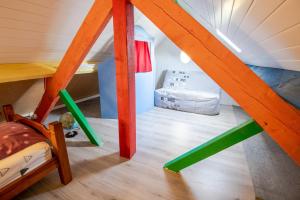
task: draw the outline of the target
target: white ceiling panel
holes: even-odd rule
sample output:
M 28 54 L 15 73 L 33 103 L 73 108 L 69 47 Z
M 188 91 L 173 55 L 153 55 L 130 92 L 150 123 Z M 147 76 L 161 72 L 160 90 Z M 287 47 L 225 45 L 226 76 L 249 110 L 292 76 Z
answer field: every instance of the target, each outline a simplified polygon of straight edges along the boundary
M 204 26 L 213 34 L 222 41 L 222 39 L 216 33 L 217 28 L 243 51 L 240 53 L 236 52 L 227 44 L 223 42 L 226 46 L 232 49 L 233 53 L 248 64 L 258 65 L 268 67 L 274 67 L 300 71 L 300 67 L 299 63 L 300 57 L 300 53 L 299 49 L 300 43 L 300 11 L 299 13 L 300 4 L 300 0 L 198 0 L 178 0 L 179 5 L 181 6 Z M 203 6 L 206 6 L 206 10 L 208 14 L 203 13 Z
M 245 62 L 249 64 L 271 67 L 276 67 L 300 71 L 300 52 L 299 48 L 300 44 L 300 0 L 177 0 L 180 5 L 213 34 L 217 37 L 216 33 L 216 29 L 218 29 L 233 41 L 236 45 L 242 49 L 242 53 L 233 52 Z M 56 62 L 60 60 L 71 42 L 94 0 L 0 0 L 0 62 L 5 63 L 28 62 Z M 86 59 L 89 61 L 100 62 L 113 54 L 113 29 L 111 20 L 91 50 Z M 164 34 L 136 9 L 135 12 L 135 24 L 143 27 L 158 43 L 165 38 Z M 224 44 L 228 47 L 231 48 L 228 44 Z
M 227 34 L 229 37 L 233 37 L 237 31 L 238 31 L 240 26 L 253 4 L 254 0 L 235 0 L 233 4 L 231 20 L 229 24 L 229 28 Z M 219 1 L 221 0 L 216 0 Z M 219 9 L 221 10 L 220 7 Z
M 212 12 L 214 12 L 214 18 L 215 20 L 214 27 L 220 27 L 222 22 L 222 9 L 221 11 L 222 5 L 222 1 L 218 0 L 212 0 L 213 5 L 213 9 Z
M 282 49 L 295 46 L 300 45 L 300 23 L 298 23 L 298 24 L 292 27 L 285 30 L 279 32 L 273 35 L 267 39 L 263 40 L 258 42 L 259 45 L 263 46 L 270 51 L 280 49 Z
M 95 0 L 0 0 L 0 63 L 7 63 L 44 62 L 59 62 L 63 56 L 92 5 Z M 86 57 L 86 61 L 100 62 L 113 55 L 113 26 L 111 20 L 106 27 Z M 155 38 L 156 42 L 160 42 L 164 37 L 160 30 L 153 25 L 147 18 L 142 15 L 139 11 L 135 10 L 135 23 L 141 26 L 151 35 Z

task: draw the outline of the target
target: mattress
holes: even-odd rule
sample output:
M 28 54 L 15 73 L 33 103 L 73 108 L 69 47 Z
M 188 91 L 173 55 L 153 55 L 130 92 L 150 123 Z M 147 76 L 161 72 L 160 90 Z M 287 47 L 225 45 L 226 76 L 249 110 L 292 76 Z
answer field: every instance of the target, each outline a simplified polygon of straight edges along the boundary
M 203 92 L 187 90 L 179 90 L 164 88 L 160 88 L 162 89 L 155 90 L 155 105 L 159 107 L 171 109 L 193 113 L 211 115 L 215 115 L 219 114 L 220 110 L 220 94 L 216 93 Z
M 167 70 L 162 89 L 155 90 L 155 105 L 159 107 L 178 110 L 182 111 L 208 115 L 214 115 L 219 114 L 220 110 L 220 96 L 221 90 L 219 86 L 211 79 L 207 75 L 200 71 L 185 71 Z
M 17 179 L 33 170 L 38 167 L 52 158 L 51 150 L 49 144 L 45 142 L 39 142 L 24 149 L 20 151 L 1 160 L 0 161 L 0 189 Z

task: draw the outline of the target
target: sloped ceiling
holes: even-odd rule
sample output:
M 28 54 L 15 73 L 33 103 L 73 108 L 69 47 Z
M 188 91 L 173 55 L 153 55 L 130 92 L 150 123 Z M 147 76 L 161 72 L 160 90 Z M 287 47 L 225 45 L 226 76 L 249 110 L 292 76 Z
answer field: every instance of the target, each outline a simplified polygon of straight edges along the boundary
M 212 33 L 218 37 L 215 30 L 218 29 L 228 37 L 238 46 L 242 49 L 242 53 L 233 52 L 242 59 L 245 63 L 256 65 L 282 68 L 300 71 L 300 0 L 178 0 L 177 2 Z M 61 59 L 92 4 L 95 0 L 0 0 L 0 63 L 52 62 L 56 62 Z M 113 40 L 112 20 L 110 22 L 93 47 L 85 60 L 99 62 L 112 55 Z M 135 23 L 141 26 L 151 35 L 155 38 L 157 43 L 164 39 L 164 35 L 146 18 L 139 11 L 135 10 Z
M 82 1 L 80 0 L 66 0 L 62 1 L 48 0 L 0 0 L 0 63 L 7 63 L 40 62 L 56 62 L 61 58 L 74 36 L 84 17 L 87 13 L 93 1 L 89 0 Z
M 246 63 L 261 66 L 282 68 L 300 71 L 300 0 L 178 0 L 179 4 L 212 33 L 221 40 L 215 31 L 218 29 L 239 47 L 243 51 L 239 53 L 232 51 Z
M 15 63 L 48 62 L 56 62 L 60 61 L 76 33 L 84 18 L 87 14 L 94 1 L 95 0 L 0 0 L 0 63 Z M 87 56 L 86 61 L 100 62 L 113 54 L 113 28 L 111 20 Z M 142 15 L 139 11 L 135 10 L 135 24 L 141 26 L 151 35 L 156 38 L 156 43 L 163 39 L 163 35 L 147 18 Z

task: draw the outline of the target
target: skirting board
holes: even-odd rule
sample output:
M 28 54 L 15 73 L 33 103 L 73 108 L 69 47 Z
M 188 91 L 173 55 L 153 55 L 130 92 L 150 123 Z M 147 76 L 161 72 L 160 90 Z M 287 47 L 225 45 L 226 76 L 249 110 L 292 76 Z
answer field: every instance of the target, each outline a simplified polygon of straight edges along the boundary
M 101 96 L 98 94 L 95 95 L 79 99 L 75 101 L 75 103 L 79 103 L 90 100 L 96 98 L 97 98 Z M 66 107 L 64 104 L 60 104 L 62 105 L 58 105 L 53 108 L 53 110 L 55 110 Z M 24 113 L 20 115 L 26 117 L 33 116 L 33 112 L 28 112 L 30 113 Z
M 100 97 L 100 95 L 98 94 L 95 95 L 83 98 L 76 100 L 75 101 L 76 104 L 79 103 L 90 100 L 96 98 Z M 66 107 L 64 104 L 60 104 L 62 105 L 58 105 L 53 108 L 53 110 L 55 110 Z

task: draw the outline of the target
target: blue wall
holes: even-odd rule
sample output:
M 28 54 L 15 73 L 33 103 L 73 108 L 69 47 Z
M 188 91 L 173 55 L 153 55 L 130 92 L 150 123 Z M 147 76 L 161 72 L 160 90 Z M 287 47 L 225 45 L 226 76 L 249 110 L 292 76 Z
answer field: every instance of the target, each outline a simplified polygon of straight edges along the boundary
M 155 70 L 154 47 L 154 41 L 141 27 L 137 26 L 135 28 L 135 40 L 147 41 L 150 45 L 151 56 L 152 66 L 152 72 L 142 73 L 136 73 L 135 77 L 136 91 L 136 110 L 137 114 L 147 111 L 154 107 L 154 92 L 155 86 L 154 75 Z M 100 92 L 100 96 L 101 118 L 117 118 L 117 109 L 116 86 L 116 68 L 114 60 L 114 57 L 112 57 L 99 64 L 98 69 L 99 88 Z
M 114 58 L 110 58 L 105 61 L 98 66 L 98 77 L 99 83 L 100 97 L 101 117 L 104 118 L 117 118 L 117 110 L 116 89 L 116 78 L 115 73 L 116 75 L 116 70 L 114 60 Z
M 298 108 L 300 108 L 300 72 L 275 68 L 263 67 L 249 65 L 250 68 L 263 80 L 276 92 L 287 101 L 293 105 Z

